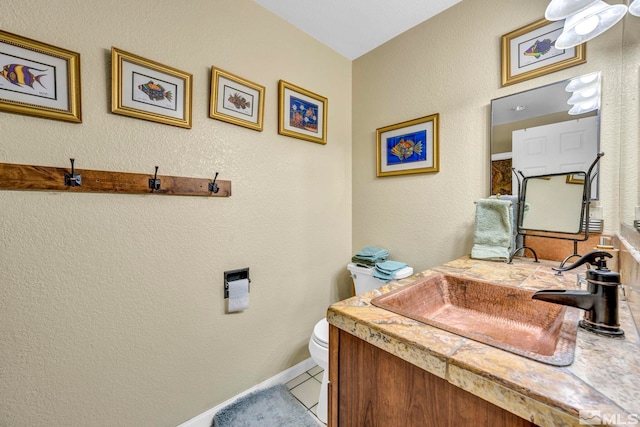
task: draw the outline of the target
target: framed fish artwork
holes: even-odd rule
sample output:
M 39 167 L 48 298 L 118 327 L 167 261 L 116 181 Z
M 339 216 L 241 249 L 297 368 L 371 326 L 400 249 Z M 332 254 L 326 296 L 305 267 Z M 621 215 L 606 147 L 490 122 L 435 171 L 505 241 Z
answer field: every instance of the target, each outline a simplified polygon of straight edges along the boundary
M 211 75 L 210 117 L 216 119 L 248 128 L 259 131 L 263 131 L 264 100 L 265 92 L 265 87 L 251 82 L 240 77 L 212 66 Z
M 328 100 L 324 97 L 287 82 L 279 80 L 279 120 L 278 133 L 284 135 L 309 141 L 321 144 L 327 144 L 327 116 Z
M 377 177 L 397 175 L 428 173 L 439 171 L 439 113 L 376 129 L 377 141 Z
M 586 43 L 567 49 L 559 49 L 555 48 L 555 42 L 562 32 L 564 21 L 549 21 L 544 18 L 502 36 L 501 40 L 502 58 L 502 87 L 507 86 L 581 64 L 586 62 Z
M 22 114 L 77 123 L 81 123 L 80 62 L 80 54 L 71 51 L 0 30 L 0 111 Z
M 190 129 L 192 125 L 192 75 L 174 68 L 113 47 L 112 48 L 112 113 Z

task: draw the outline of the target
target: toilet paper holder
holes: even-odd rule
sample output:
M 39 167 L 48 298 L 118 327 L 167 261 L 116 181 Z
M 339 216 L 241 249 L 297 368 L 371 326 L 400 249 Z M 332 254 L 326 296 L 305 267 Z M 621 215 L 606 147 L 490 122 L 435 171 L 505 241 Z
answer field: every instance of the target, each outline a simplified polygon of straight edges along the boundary
M 229 282 L 243 279 L 247 279 L 250 283 L 251 281 L 249 277 L 249 268 L 244 268 L 240 269 L 226 271 L 224 273 L 224 297 L 225 299 L 229 298 Z

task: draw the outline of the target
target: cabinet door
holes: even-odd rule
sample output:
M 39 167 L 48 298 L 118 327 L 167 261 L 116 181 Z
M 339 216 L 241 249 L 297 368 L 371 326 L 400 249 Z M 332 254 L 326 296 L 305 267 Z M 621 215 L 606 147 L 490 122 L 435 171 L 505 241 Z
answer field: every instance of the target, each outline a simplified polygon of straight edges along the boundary
M 393 426 L 412 427 L 430 427 L 488 425 L 495 427 L 505 427 L 532 426 L 535 425 L 490 403 L 450 384 L 446 381 L 343 331 L 334 334 L 338 349 L 331 353 L 334 360 L 330 361 L 330 375 L 332 379 L 331 405 L 334 415 L 331 419 L 330 426 L 385 427 Z

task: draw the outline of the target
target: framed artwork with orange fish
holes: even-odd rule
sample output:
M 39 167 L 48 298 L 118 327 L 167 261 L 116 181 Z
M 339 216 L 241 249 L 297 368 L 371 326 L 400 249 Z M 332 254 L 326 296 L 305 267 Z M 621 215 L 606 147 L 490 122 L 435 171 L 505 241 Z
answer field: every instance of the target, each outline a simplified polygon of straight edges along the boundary
M 265 87 L 248 81 L 228 72 L 212 66 L 211 75 L 210 117 L 216 119 L 248 128 L 259 131 L 263 131 L 263 122 Z
M 312 92 L 284 81 L 280 79 L 279 84 L 279 120 L 278 133 L 284 135 L 309 141 L 321 144 L 327 144 L 327 117 L 328 99 Z
M 377 141 L 377 177 L 397 175 L 439 172 L 439 113 L 376 129 Z
M 80 54 L 71 51 L 0 30 L 0 111 L 22 114 L 77 123 L 81 123 L 80 66 Z
M 555 42 L 563 29 L 564 21 L 549 21 L 543 18 L 526 26 L 511 32 L 502 36 L 501 40 L 502 56 L 502 87 L 507 86 L 581 64 L 586 62 L 586 43 L 567 49 L 559 49 L 555 48 Z
M 192 128 L 192 75 L 174 68 L 116 48 L 112 46 L 112 112 L 118 114 L 185 128 Z

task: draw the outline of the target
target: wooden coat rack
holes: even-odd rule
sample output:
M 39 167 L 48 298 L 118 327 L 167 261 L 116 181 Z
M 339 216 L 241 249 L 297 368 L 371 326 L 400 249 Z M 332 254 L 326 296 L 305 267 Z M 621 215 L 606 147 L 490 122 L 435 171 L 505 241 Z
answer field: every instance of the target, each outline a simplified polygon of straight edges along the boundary
M 220 197 L 231 197 L 231 181 L 212 179 L 166 176 L 157 175 L 157 166 L 155 175 L 80 169 L 74 169 L 72 160 L 70 169 L 42 166 L 0 163 L 0 190 L 64 191 L 69 192 L 85 192 L 168 195 Z

